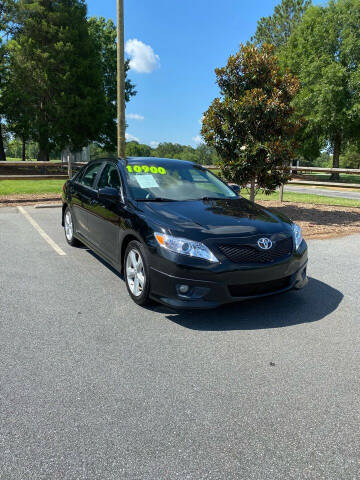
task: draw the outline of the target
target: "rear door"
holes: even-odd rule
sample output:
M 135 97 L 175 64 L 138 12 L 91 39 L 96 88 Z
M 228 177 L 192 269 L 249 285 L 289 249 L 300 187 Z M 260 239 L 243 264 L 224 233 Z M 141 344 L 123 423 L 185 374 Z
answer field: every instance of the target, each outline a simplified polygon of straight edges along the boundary
M 97 198 L 97 190 L 94 189 L 95 183 L 103 165 L 102 162 L 96 162 L 90 164 L 86 169 L 83 174 L 78 180 L 75 185 L 74 191 L 72 195 L 72 208 L 77 232 L 92 243 L 91 234 L 89 230 L 89 212 L 90 212 L 94 202 Z

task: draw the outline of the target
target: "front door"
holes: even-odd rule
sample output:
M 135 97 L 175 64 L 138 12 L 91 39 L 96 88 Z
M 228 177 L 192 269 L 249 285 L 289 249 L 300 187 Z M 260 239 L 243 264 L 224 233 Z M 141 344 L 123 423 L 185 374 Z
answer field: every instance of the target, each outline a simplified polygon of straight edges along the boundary
M 89 226 L 94 232 L 96 245 L 106 258 L 114 263 L 118 263 L 119 259 L 119 251 L 120 231 L 122 227 L 124 212 L 124 205 L 121 199 L 122 192 L 120 176 L 116 165 L 110 163 L 106 163 L 97 185 L 98 193 L 102 188 L 109 187 L 119 190 L 119 198 L 115 200 L 110 199 L 106 199 L 98 195 L 97 200 L 91 211 L 91 215 L 89 219 Z

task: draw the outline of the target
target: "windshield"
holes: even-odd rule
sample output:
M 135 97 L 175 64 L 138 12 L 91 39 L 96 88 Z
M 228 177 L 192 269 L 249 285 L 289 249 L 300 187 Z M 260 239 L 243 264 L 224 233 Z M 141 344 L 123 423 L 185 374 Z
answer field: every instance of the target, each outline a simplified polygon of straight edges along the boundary
M 169 162 L 159 162 L 155 161 L 144 164 L 142 162 L 129 164 L 126 168 L 126 172 L 129 188 L 133 197 L 139 201 L 176 201 L 197 200 L 207 198 L 230 198 L 237 197 L 236 193 L 216 177 L 208 171 L 198 166 L 169 160 Z

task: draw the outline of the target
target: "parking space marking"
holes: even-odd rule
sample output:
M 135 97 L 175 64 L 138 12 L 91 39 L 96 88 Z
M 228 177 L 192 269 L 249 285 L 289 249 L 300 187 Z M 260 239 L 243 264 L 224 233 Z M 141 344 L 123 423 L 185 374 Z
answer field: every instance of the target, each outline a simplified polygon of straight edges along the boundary
M 39 225 L 22 206 L 17 206 L 18 210 L 22 213 L 29 222 L 38 232 L 41 236 L 55 251 L 58 255 L 62 256 L 66 256 L 66 253 L 55 243 Z

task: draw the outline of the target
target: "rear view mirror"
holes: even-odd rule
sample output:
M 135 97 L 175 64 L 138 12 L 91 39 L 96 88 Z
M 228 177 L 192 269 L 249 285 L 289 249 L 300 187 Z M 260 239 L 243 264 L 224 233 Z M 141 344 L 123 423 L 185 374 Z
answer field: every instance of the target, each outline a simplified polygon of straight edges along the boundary
M 241 191 L 241 187 L 239 185 L 235 184 L 228 184 L 228 185 L 234 192 L 235 193 L 238 195 L 239 195 Z
M 120 193 L 118 189 L 111 187 L 106 187 L 99 190 L 99 197 L 102 197 L 103 199 L 112 200 L 117 201 L 115 200 L 120 200 Z

